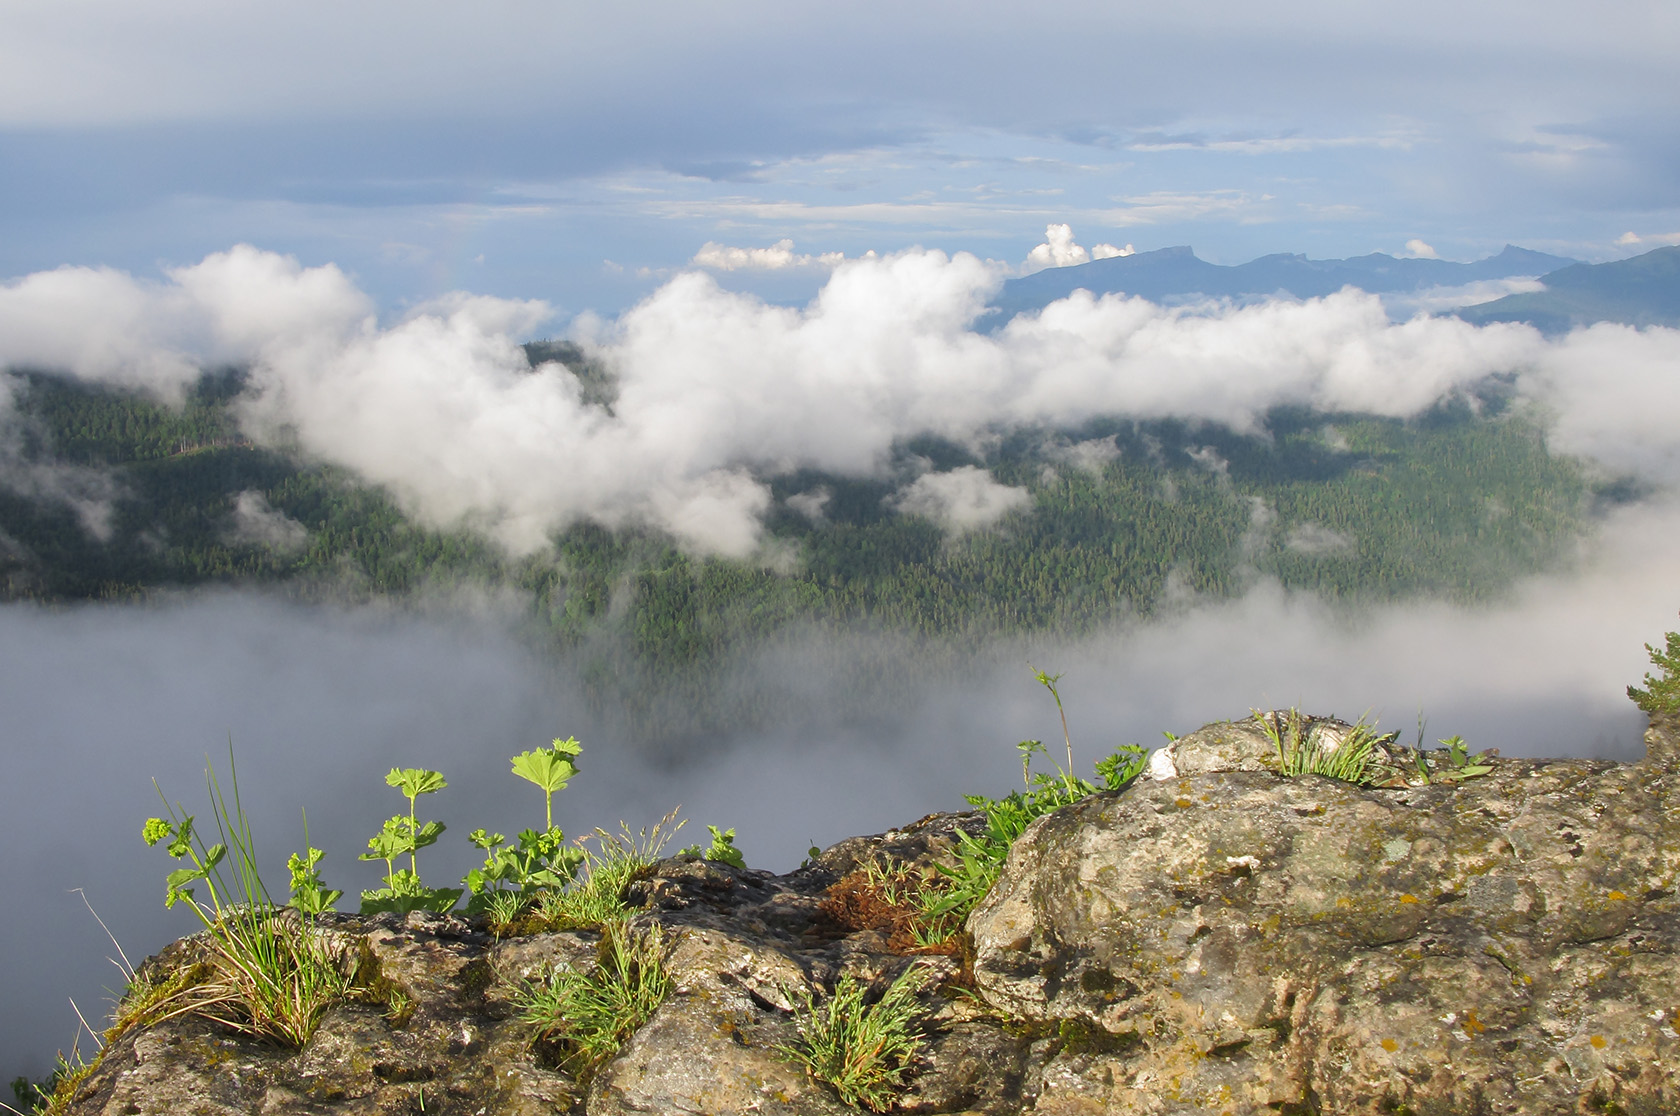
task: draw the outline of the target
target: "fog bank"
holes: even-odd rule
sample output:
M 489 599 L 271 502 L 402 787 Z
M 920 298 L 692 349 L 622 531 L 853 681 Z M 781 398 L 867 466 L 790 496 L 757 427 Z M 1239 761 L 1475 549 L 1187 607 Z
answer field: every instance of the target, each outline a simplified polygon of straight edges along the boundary
M 1581 576 L 1526 582 L 1506 605 L 1472 611 L 1431 604 L 1346 613 L 1263 584 L 1237 602 L 1187 602 L 1156 621 L 1069 643 L 1045 637 L 985 647 L 948 676 L 919 675 L 915 650 L 863 636 L 782 646 L 736 663 L 729 685 L 763 689 L 786 713 L 785 723 L 750 732 L 695 735 L 678 751 L 629 738 L 586 713 L 569 664 L 547 660 L 494 611 L 325 610 L 232 593 L 189 597 L 164 606 L 0 609 L 0 702 L 7 711 L 6 780 L 0 786 L 0 887 L 18 899 L 0 939 L 0 1067 L 42 1074 L 76 1028 L 67 995 L 91 1016 L 104 1011 L 101 988 L 119 986 L 101 931 L 70 888 L 83 887 L 134 961 L 195 926 L 187 912 L 162 908 L 167 856 L 139 842 L 140 823 L 159 809 L 150 779 L 202 816 L 204 756 L 223 762 L 230 733 L 271 885 L 284 886 L 284 856 L 301 847 L 300 808 L 307 808 L 328 881 L 350 893 L 375 884 L 376 866 L 355 861 L 379 823 L 403 801 L 381 781 L 390 765 L 437 767 L 452 784 L 421 806 L 450 829 L 420 860 L 427 879 L 446 883 L 471 865 L 465 834 L 479 824 L 508 833 L 535 822 L 541 795 L 507 773 L 506 756 L 568 733 L 584 740 L 583 775 L 556 800 L 556 819 L 573 835 L 596 825 L 648 824 L 679 802 L 699 833 L 707 822 L 736 828 L 750 864 L 782 870 L 796 865 L 808 845 L 906 822 L 932 810 L 962 808 L 962 792 L 1003 793 L 1020 777 L 1013 742 L 1058 734 L 1053 704 L 1028 675 L 1026 661 L 1066 674 L 1061 684 L 1081 768 L 1125 741 L 1146 743 L 1263 705 L 1295 705 L 1352 718 L 1368 711 L 1410 736 L 1421 706 L 1432 738 L 1455 733 L 1508 754 L 1638 756 L 1642 719 L 1622 692 L 1649 667 L 1641 643 L 1659 640 L 1680 603 L 1671 560 L 1680 514 L 1663 504 L 1627 509 L 1608 520 Z M 882 655 L 898 680 L 890 694 L 856 686 L 855 659 Z

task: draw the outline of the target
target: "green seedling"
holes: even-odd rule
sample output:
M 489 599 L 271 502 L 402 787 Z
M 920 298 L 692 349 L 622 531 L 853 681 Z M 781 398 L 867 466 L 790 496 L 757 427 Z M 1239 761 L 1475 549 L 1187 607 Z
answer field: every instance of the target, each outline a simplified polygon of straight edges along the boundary
M 878 999 L 870 999 L 868 987 L 851 974 L 841 976 L 832 994 L 819 1004 L 807 989 L 792 992 L 799 1042 L 777 1046 L 776 1051 L 805 1070 L 810 1077 L 832 1086 L 844 1104 L 880 1113 L 892 1108 L 906 1084 L 905 1078 L 926 1041 L 922 1027 L 928 1011 L 916 998 L 933 982 L 929 971 L 920 963 L 905 970 Z
M 1485 775 L 1493 770 L 1492 765 L 1484 761 L 1492 758 L 1493 753 L 1488 750 L 1471 757 L 1462 737 L 1455 735 L 1438 741 L 1445 747 L 1447 764 L 1444 768 L 1438 764 L 1433 772 L 1434 778 L 1439 780 L 1456 781 Z M 1423 760 L 1420 753 L 1420 765 Z
M 708 861 L 726 864 L 742 870 L 746 867 L 743 854 L 734 846 L 735 832 L 733 828 L 722 830 L 715 826 L 707 825 L 711 838 L 710 846 L 703 850 L 697 843 L 681 849 L 678 855 L 702 857 Z
M 1030 790 L 1031 784 L 1029 773 L 1033 755 L 1047 755 L 1046 750 L 1042 742 L 1038 740 L 1025 740 L 1018 743 L 1016 747 L 1022 761 L 1023 783 L 1024 787 Z
M 1392 741 L 1394 734 L 1382 736 L 1361 717 L 1335 749 L 1326 752 L 1311 741 L 1311 720 L 1292 707 L 1287 713 L 1251 711 L 1277 752 L 1280 773 L 1285 776 L 1320 775 L 1364 786 L 1376 785 L 1383 770 L 1377 763 L 1376 745 Z
M 303 816 L 305 847 L 305 854 L 292 854 L 287 861 L 291 879 L 291 906 L 312 917 L 333 909 L 336 902 L 343 894 L 341 890 L 325 888 L 320 877 L 318 865 L 324 854 L 321 850 L 311 847 L 309 843 L 306 811 Z
M 393 768 L 386 777 L 386 783 L 402 792 L 409 802 L 408 816 L 396 815 L 386 820 L 377 834 L 368 841 L 369 851 L 358 858 L 367 861 L 384 861 L 386 865 L 385 888 L 362 891 L 361 914 L 389 911 L 404 913 L 416 910 L 426 910 L 441 913 L 451 910 L 463 893 L 462 889 L 428 888 L 423 883 L 417 869 L 417 850 L 434 844 L 446 827 L 442 823 L 433 821 L 421 825 L 417 822 L 415 802 L 419 795 L 434 793 L 447 787 L 447 781 L 435 770 Z M 397 869 L 394 862 L 405 854 L 410 857 L 410 867 Z
M 566 787 L 570 779 L 577 774 L 576 759 L 580 756 L 581 746 L 575 738 L 560 739 L 555 738 L 550 748 L 527 751 L 511 758 L 512 773 L 532 782 L 544 791 L 546 812 L 545 828 L 552 829 L 552 797 L 555 792 Z
M 510 758 L 511 772 L 541 788 L 545 795 L 545 830 L 525 829 L 518 834 L 517 845 L 507 845 L 505 836 L 478 828 L 469 835 L 469 841 L 486 853 L 483 865 L 468 872 L 462 880 L 472 895 L 468 910 L 489 912 L 489 903 L 499 893 L 510 891 L 527 899 L 542 889 L 564 889 L 575 877 L 586 856 L 580 849 L 566 847 L 564 831 L 552 821 L 552 795 L 565 788 L 578 771 L 576 762 L 582 747 L 575 738 L 555 738 L 550 747 L 530 750 Z
M 1051 675 L 1029 664 L 1035 679 L 1050 692 L 1057 706 L 1061 719 L 1067 751 L 1067 772 L 1071 773 L 1073 766 L 1071 744 L 1065 712 L 1056 684 L 1063 675 Z

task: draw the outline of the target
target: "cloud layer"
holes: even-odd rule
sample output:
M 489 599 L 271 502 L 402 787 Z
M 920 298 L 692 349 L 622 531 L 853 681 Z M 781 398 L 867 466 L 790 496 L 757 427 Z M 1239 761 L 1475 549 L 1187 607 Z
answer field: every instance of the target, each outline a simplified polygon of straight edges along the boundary
M 1493 373 L 1515 374 L 1525 395 L 1554 414 L 1554 445 L 1663 480 L 1680 476 L 1680 332 L 1599 325 L 1550 342 L 1528 327 L 1422 316 L 1394 324 L 1377 298 L 1350 290 L 1319 300 L 1177 308 L 1083 291 L 987 333 L 975 326 L 1004 271 L 971 255 L 919 250 L 840 263 L 810 305 L 792 309 L 726 290 L 700 271 L 681 274 L 617 319 L 580 318 L 572 332 L 618 379 L 612 410 L 585 401 L 576 376 L 556 363 L 530 369 L 518 342 L 551 321 L 544 303 L 456 294 L 380 324 L 367 297 L 341 272 L 241 246 L 149 284 L 110 270 L 66 268 L 27 276 L 0 289 L 0 365 L 60 368 L 85 379 L 177 398 L 201 366 L 238 362 L 253 370 L 240 418 L 256 440 L 286 440 L 389 488 L 407 509 L 433 524 L 480 527 L 519 552 L 539 548 L 550 531 L 576 519 L 657 524 L 695 550 L 745 556 L 757 548 L 770 495 L 760 476 L 803 466 L 855 475 L 881 471 L 899 440 L 926 432 L 976 446 L 999 427 L 1074 425 L 1095 415 L 1199 418 L 1246 430 L 1280 403 L 1404 417 Z M 994 519 L 966 476 L 923 477 L 905 507 L 934 510 L 957 529 Z

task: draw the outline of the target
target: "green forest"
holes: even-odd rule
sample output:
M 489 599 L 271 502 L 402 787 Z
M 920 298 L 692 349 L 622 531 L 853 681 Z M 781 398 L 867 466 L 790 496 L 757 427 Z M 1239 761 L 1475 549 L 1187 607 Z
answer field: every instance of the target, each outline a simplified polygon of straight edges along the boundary
M 797 626 L 858 626 L 946 645 L 1007 633 L 1081 634 L 1124 616 L 1146 616 L 1170 600 L 1238 595 L 1261 578 L 1355 604 L 1421 596 L 1465 602 L 1496 598 L 1519 577 L 1565 563 L 1601 506 L 1637 494 L 1596 479 L 1584 463 L 1548 452 L 1543 428 L 1504 401 L 1498 385 L 1409 421 L 1280 409 L 1254 434 L 1174 421 L 1096 420 L 1079 429 L 1003 431 L 983 454 L 929 437 L 906 441 L 887 476 L 857 478 L 803 471 L 764 478 L 777 498 L 765 527 L 777 560 L 753 563 L 687 554 L 654 529 L 611 530 L 583 521 L 557 529 L 546 552 L 516 559 L 470 531 L 434 529 L 403 513 L 388 494 L 344 471 L 245 439 L 229 406 L 243 384 L 236 370 L 207 374 L 181 407 L 45 374 L 18 373 L 0 500 L 0 591 L 10 601 L 140 600 L 185 588 L 215 585 L 266 586 L 314 600 L 351 601 L 479 588 L 517 597 L 546 641 L 596 656 L 601 676 L 695 677 L 735 651 Z M 889 498 L 919 470 L 982 466 L 1002 483 L 1028 489 L 1032 502 L 987 530 L 952 536 L 931 520 L 894 511 Z M 264 538 L 240 529 L 240 501 L 260 506 L 286 537 Z M 829 495 L 816 520 L 792 509 L 786 498 L 822 489 Z M 1108 439 L 1108 452 L 1071 465 L 1067 446 Z

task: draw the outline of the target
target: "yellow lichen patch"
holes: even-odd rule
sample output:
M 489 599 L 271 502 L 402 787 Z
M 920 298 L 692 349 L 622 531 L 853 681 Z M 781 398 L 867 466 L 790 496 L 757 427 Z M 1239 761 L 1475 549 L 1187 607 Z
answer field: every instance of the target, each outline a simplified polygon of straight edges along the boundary
M 1608 899 L 1618 901 L 1625 900 L 1628 898 L 1626 894 L 1618 890 L 1613 890 L 1608 893 Z
M 1180 797 L 1175 800 L 1175 806 L 1180 809 L 1190 808 L 1193 804 L 1192 800 L 1186 797 Z
M 1409 893 L 1403 893 L 1398 900 L 1402 904 L 1415 904 L 1421 901 L 1416 896 Z
M 1397 1051 L 1398 1047 L 1398 1043 L 1392 1038 L 1385 1038 L 1381 1040 L 1380 1046 L 1387 1052 L 1392 1053 Z
M 1592 1047 L 1596 1049 L 1604 1049 L 1608 1044 L 1604 1036 L 1595 1034 L 1590 1037 L 1589 1042 Z
M 1479 1019 L 1475 1010 L 1471 1009 L 1466 1014 L 1460 1025 L 1467 1038 L 1472 1038 L 1484 1032 L 1487 1028 Z

